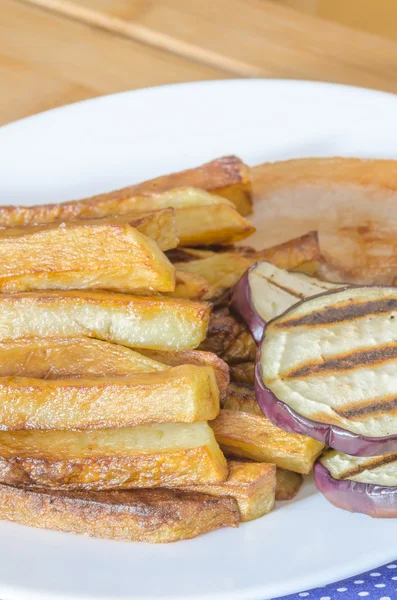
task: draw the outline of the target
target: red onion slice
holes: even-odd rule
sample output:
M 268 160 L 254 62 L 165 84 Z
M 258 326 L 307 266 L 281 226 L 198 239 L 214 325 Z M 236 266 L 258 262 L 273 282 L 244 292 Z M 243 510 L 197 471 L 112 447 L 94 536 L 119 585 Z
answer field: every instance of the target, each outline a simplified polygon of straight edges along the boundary
M 319 461 L 315 464 L 314 471 L 315 483 L 320 492 L 327 498 L 327 500 L 337 507 L 352 512 L 361 513 L 378 518 L 393 518 L 397 517 L 397 487 L 391 487 L 365 483 L 349 480 L 339 480 L 332 477 L 328 469 Z

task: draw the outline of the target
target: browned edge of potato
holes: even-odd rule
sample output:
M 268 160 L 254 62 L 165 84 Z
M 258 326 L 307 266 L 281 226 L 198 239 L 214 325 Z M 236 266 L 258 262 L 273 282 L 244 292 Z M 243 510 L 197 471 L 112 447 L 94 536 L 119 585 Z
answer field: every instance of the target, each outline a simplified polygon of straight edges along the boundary
M 0 484 L 0 518 L 28 526 L 114 540 L 136 542 L 164 543 L 193 538 L 201 534 L 223 527 L 238 527 L 239 515 L 237 504 L 233 498 L 211 496 L 193 492 L 162 489 L 117 490 L 94 492 L 68 492 L 43 489 L 24 489 Z

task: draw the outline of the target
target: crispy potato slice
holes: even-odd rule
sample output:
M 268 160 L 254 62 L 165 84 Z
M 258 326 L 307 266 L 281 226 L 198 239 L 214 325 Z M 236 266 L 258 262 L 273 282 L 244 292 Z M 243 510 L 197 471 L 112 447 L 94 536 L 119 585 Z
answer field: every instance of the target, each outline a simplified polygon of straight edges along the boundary
M 139 373 L 145 373 L 158 372 L 167 370 L 168 366 L 123 346 L 94 339 L 82 338 L 37 338 L 10 340 L 0 343 L 0 377 L 23 377 L 47 380 L 77 378 L 108 377 L 124 377 Z
M 216 244 L 228 244 L 237 242 L 251 235 L 255 230 L 252 224 L 239 214 L 231 204 L 225 200 L 222 202 L 213 202 L 200 206 L 195 207 L 183 208 L 176 210 L 176 218 L 178 234 L 181 246 L 190 246 Z
M 24 377 L 12 377 L 0 378 L 0 430 L 55 429 L 94 429 L 108 427 L 121 427 L 154 423 L 191 423 L 215 418 L 219 412 L 219 392 L 213 369 L 207 366 L 183 365 L 157 372 L 132 374 L 127 377 L 89 378 L 46 380 Z
M 257 402 L 254 388 L 248 385 L 231 382 L 229 385 L 224 403 L 223 408 L 230 410 L 246 412 L 265 418 L 259 407 Z
M 0 292 L 14 292 L 44 289 L 103 289 L 129 293 L 144 288 L 154 291 L 166 292 L 175 290 L 175 269 L 154 241 L 150 239 L 132 226 L 135 221 L 127 222 L 123 219 L 119 222 L 89 220 L 80 222 L 21 228 L 11 228 L 0 231 Z
M 229 384 L 229 369 L 227 364 L 215 354 L 208 352 L 192 350 L 178 351 L 170 351 L 148 350 L 145 349 L 140 352 L 149 359 L 152 359 L 155 364 L 164 364 L 170 366 L 175 366 L 189 364 L 200 366 L 211 366 L 214 371 L 221 399 L 225 397 Z
M 146 425 L 114 429 L 101 429 L 90 431 L 32 431 L 0 432 L 0 482 L 10 485 L 42 486 L 57 489 L 69 489 L 92 490 L 123 488 L 179 487 L 198 483 L 223 481 L 227 476 L 227 464 L 210 427 L 204 422 L 188 424 L 172 423 Z
M 277 468 L 276 479 L 277 480 L 276 487 L 276 501 L 285 501 L 292 500 L 296 496 L 300 489 L 303 482 L 303 478 L 301 474 L 286 470 L 281 468 Z
M 306 436 L 288 433 L 275 426 L 267 418 L 243 412 L 223 409 L 215 420 L 210 423 L 219 444 L 227 456 L 234 456 L 251 459 L 255 461 L 272 463 L 279 467 L 300 473 L 306 474 L 310 472 L 316 459 L 324 448 L 323 444 Z
M 225 252 L 223 253 L 219 252 L 210 257 L 186 262 L 180 262 L 174 263 L 175 268 L 179 270 L 203 277 L 208 282 L 209 288 L 204 297 L 206 299 L 215 299 L 220 297 L 225 291 L 233 286 L 240 278 L 247 269 L 252 265 L 252 261 L 237 253 Z
M 208 325 L 210 309 L 209 305 L 186 300 L 161 297 L 143 297 L 101 292 L 75 291 L 63 292 L 40 292 L 9 294 L 0 294 L 0 341 L 37 337 L 70 337 L 87 336 L 131 347 L 145 347 L 149 349 L 181 349 L 194 348 L 204 339 Z
M 238 211 L 245 216 L 252 213 L 252 195 L 250 175 L 250 169 L 237 156 L 226 156 L 214 160 L 199 167 L 159 177 L 139 184 L 128 190 L 135 190 L 135 193 L 156 193 L 168 190 L 174 187 L 189 186 L 197 187 L 226 198 L 235 204 Z
M 239 363 L 234 363 L 229 365 L 230 373 L 231 380 L 238 383 L 245 384 L 253 386 L 255 379 L 255 362 L 243 362 Z
M 240 516 L 240 520 L 244 522 L 256 519 L 270 512 L 274 506 L 275 501 L 276 479 L 276 467 L 272 464 L 236 461 L 228 461 L 228 466 L 229 472 L 228 477 L 224 482 L 217 484 L 205 484 L 190 486 L 184 489 L 213 495 L 219 497 L 227 496 L 235 499 L 238 505 Z
M 256 354 L 256 345 L 250 333 L 244 324 L 239 321 L 230 313 L 228 308 L 225 307 L 212 313 L 206 338 L 202 343 L 200 348 L 217 354 L 230 365 L 236 363 L 254 361 Z
M 137 542 L 164 543 L 192 538 L 204 533 L 226 526 L 237 527 L 239 519 L 238 509 L 235 500 L 231 498 L 210 496 L 193 492 L 161 489 L 143 490 L 84 492 L 59 491 L 44 489 L 24 489 L 0 484 L 0 518 L 30 526 L 108 539 Z
M 0 207 L 0 225 L 5 226 L 66 222 L 85 219 L 96 219 L 131 213 L 135 215 L 167 208 L 174 208 L 177 231 L 181 245 L 191 245 L 232 243 L 250 235 L 255 229 L 247 220 L 238 213 L 233 204 L 226 199 L 196 188 L 179 188 L 156 195 L 132 195 L 122 196 L 119 192 L 115 192 L 77 201 L 55 205 L 46 205 L 30 207 Z
M 194 300 L 199 300 L 206 297 L 209 287 L 208 282 L 204 278 L 194 274 L 183 271 L 176 271 L 175 276 L 175 290 L 165 294 L 170 297 L 182 298 Z

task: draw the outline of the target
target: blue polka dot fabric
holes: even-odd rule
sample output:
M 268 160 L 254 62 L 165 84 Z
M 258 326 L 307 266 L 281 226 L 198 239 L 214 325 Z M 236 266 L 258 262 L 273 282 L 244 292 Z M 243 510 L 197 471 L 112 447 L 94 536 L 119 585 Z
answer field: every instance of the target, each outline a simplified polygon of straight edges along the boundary
M 374 569 L 363 574 L 320 588 L 291 595 L 285 596 L 281 600 L 361 600 L 365 599 L 370 600 L 397 600 L 397 561 L 376 569 Z

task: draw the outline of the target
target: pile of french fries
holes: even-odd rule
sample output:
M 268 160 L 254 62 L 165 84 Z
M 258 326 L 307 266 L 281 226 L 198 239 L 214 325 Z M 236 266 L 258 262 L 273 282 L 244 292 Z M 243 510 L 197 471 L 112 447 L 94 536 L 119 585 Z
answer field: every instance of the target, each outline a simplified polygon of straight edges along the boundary
M 52 205 L 0 207 L 0 388 L 0 517 L 28 525 L 121 540 L 167 542 L 193 537 L 201 533 L 255 519 L 271 511 L 276 500 L 292 499 L 324 446 L 317 441 L 278 429 L 260 413 L 252 386 L 256 346 L 249 332 L 227 309 L 230 289 L 247 268 L 262 258 L 284 268 L 313 273 L 320 255 L 315 232 L 263 252 L 234 244 L 248 237 L 255 229 L 245 217 L 253 211 L 249 170 L 237 157 L 225 157 L 198 167 L 89 199 Z

